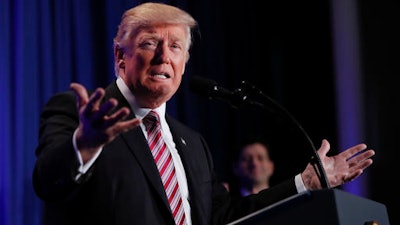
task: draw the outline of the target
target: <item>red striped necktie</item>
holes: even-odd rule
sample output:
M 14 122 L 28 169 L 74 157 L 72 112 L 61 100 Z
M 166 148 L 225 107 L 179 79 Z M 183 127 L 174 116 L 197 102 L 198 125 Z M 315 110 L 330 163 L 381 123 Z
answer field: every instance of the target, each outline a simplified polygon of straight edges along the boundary
M 185 215 L 182 202 L 181 195 L 178 184 L 173 163 L 171 154 L 162 138 L 161 133 L 161 128 L 158 114 L 154 111 L 150 111 L 147 116 L 142 120 L 146 128 L 148 136 L 148 141 L 150 149 L 155 161 L 159 171 L 170 206 L 176 224 L 181 225 L 185 224 Z

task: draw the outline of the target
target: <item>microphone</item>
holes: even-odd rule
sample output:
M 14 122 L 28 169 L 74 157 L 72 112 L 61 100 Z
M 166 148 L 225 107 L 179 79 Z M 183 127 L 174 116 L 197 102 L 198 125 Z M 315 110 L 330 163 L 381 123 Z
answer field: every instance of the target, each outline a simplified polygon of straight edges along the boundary
M 227 89 L 218 85 L 216 81 L 202 77 L 197 76 L 193 76 L 189 84 L 191 90 L 210 99 L 214 99 L 223 101 L 229 103 L 232 107 L 237 108 L 244 106 L 256 107 L 275 113 L 281 113 L 294 123 L 294 124 L 304 136 L 310 145 L 313 154 L 311 158 L 310 162 L 314 169 L 323 188 L 330 188 L 328 180 L 320 158 L 314 144 L 308 134 L 297 120 L 282 106 L 276 101 L 264 93 L 254 85 L 246 81 L 242 81 L 241 86 L 233 91 Z M 250 96 L 254 97 L 254 96 L 262 99 L 264 103 L 258 102 L 260 101 L 250 100 Z
M 244 106 L 244 105 L 256 107 L 265 107 L 261 103 L 254 101 L 250 100 L 246 94 L 239 88 L 233 91 L 231 91 L 225 88 L 220 86 L 216 81 L 202 77 L 198 76 L 193 76 L 189 82 L 189 86 L 192 91 L 202 96 L 210 99 L 214 99 L 222 101 L 229 103 L 232 107 L 237 108 Z

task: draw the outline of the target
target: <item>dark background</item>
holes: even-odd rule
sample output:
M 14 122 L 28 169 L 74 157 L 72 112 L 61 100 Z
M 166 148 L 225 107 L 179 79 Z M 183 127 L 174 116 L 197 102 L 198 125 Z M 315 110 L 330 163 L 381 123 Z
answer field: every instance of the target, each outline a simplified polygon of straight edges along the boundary
M 200 32 L 196 34 L 191 56 L 181 87 L 176 95 L 168 104 L 167 109 L 169 113 L 202 133 L 211 147 L 217 172 L 223 182 L 231 179 L 231 163 L 239 142 L 247 136 L 258 135 L 264 137 L 271 145 L 272 156 L 276 165 L 276 172 L 273 178 L 274 184 L 302 171 L 313 153 L 314 148 L 318 149 L 323 138 L 330 140 L 332 155 L 362 141 L 375 150 L 374 163 L 358 180 L 345 187 L 337 187 L 372 200 L 383 203 L 387 207 L 391 224 L 400 224 L 398 196 L 396 184 L 397 171 L 395 153 L 398 149 L 399 97 L 397 78 L 399 74 L 399 4 L 396 0 L 374 1 L 370 0 L 360 1 L 262 1 L 183 0 L 166 2 L 180 7 L 191 13 L 199 22 Z M 0 187 L 0 224 L 15 225 L 40 224 L 41 203 L 32 190 L 31 179 L 37 135 L 39 113 L 45 102 L 53 94 L 67 89 L 71 81 L 81 82 L 89 88 L 104 86 L 114 78 L 113 69 L 112 40 L 123 12 L 141 1 L 107 0 L 87 1 L 3 0 L 0 9 L 0 48 L 0 99 L 2 103 L 0 119 Z M 275 107 L 263 99 L 258 100 L 268 105 L 269 110 L 247 107 L 235 108 L 224 102 L 203 97 L 190 91 L 189 82 L 192 76 L 202 76 L 216 81 L 222 86 L 230 90 L 238 90 L 243 80 L 251 83 L 285 110 L 270 110 Z

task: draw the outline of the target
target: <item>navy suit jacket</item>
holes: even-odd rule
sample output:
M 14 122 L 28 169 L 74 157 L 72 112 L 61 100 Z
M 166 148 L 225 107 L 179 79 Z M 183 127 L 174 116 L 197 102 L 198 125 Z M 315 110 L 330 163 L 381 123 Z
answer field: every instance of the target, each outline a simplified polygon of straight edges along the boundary
M 36 151 L 37 158 L 33 175 L 33 185 L 37 195 L 44 201 L 43 225 L 130 225 L 134 224 L 145 225 L 161 225 L 174 224 L 160 177 L 142 130 L 138 127 L 118 136 L 110 143 L 104 146 L 103 150 L 88 172 L 76 180 L 79 165 L 73 148 L 72 139 L 73 133 L 79 123 L 74 92 L 69 91 L 57 94 L 50 98 L 43 110 L 40 119 L 39 141 Z M 186 173 L 189 191 L 193 225 L 225 224 L 287 197 L 296 194 L 294 179 L 290 179 L 261 193 L 243 198 L 233 198 L 221 184 L 214 173 L 214 167 L 209 148 L 202 135 L 166 114 L 166 120 L 169 125 Z M 114 98 L 119 102 L 118 108 L 130 106 L 113 81 L 106 89 L 105 99 Z M 131 113 L 127 119 L 133 118 L 135 114 Z

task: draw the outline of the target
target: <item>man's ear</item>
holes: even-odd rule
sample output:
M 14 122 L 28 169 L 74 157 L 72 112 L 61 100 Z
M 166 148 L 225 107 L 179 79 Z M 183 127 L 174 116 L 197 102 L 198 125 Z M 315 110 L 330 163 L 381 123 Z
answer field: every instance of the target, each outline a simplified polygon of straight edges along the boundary
M 115 45 L 117 46 L 114 46 L 114 57 L 116 60 L 123 59 L 124 54 L 124 50 L 122 48 L 121 49 L 119 45 Z
M 124 69 L 125 67 L 125 61 L 121 59 L 121 60 L 118 61 L 118 67 Z
M 125 68 L 124 53 L 123 49 L 121 49 L 117 44 L 114 48 L 114 54 L 115 62 L 117 63 L 119 68 Z

